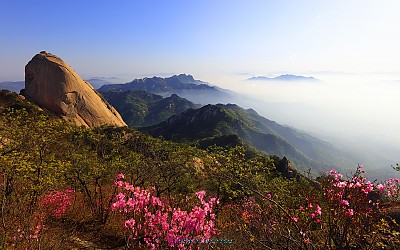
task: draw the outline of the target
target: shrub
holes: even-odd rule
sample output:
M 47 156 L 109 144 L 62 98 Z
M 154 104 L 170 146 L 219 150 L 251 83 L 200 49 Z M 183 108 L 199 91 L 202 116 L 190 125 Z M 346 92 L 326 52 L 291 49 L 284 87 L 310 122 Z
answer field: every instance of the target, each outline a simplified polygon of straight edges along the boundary
M 187 210 L 183 208 L 174 206 L 171 201 L 163 201 L 158 197 L 153 194 L 154 190 L 143 189 L 139 187 L 135 187 L 129 183 L 123 181 L 125 175 L 119 174 L 115 183 L 120 191 L 111 207 L 112 211 L 119 211 L 123 216 L 124 220 L 123 227 L 127 237 L 127 247 L 134 249 L 141 246 L 145 245 L 153 249 L 161 247 L 178 247 L 179 249 L 192 248 L 194 242 L 204 242 L 217 232 L 214 223 L 215 215 L 212 210 L 217 201 L 216 198 L 211 198 L 206 202 L 205 197 L 206 191 L 199 191 L 195 195 L 200 203 Z M 187 202 L 191 199 L 187 198 Z

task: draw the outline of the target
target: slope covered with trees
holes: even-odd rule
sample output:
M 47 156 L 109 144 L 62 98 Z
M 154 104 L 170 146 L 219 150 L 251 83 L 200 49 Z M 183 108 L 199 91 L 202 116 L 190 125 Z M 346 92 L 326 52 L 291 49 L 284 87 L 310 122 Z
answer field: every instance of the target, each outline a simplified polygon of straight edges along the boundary
M 131 91 L 118 91 L 100 92 L 108 102 L 116 108 L 126 123 L 132 127 L 151 126 L 162 122 L 174 115 L 180 114 L 188 109 L 192 109 L 201 107 L 183 98 L 173 94 L 169 97 L 164 98 L 164 97 L 144 91 Z
M 141 130 L 149 133 L 154 136 L 161 136 L 168 140 L 193 143 L 196 145 L 211 145 L 214 143 L 221 146 L 233 144 L 240 145 L 246 144 L 258 150 L 270 155 L 286 156 L 295 163 L 297 167 L 306 170 L 311 167 L 313 170 L 326 169 L 330 166 L 342 166 L 351 162 L 350 160 L 341 155 L 339 150 L 338 150 L 328 143 L 289 127 L 283 126 L 273 121 L 267 119 L 257 114 L 257 112 L 251 109 L 246 110 L 234 104 L 218 104 L 216 105 L 207 105 L 199 109 L 193 110 L 189 110 L 181 114 L 172 117 L 166 121 L 156 125 L 143 128 Z

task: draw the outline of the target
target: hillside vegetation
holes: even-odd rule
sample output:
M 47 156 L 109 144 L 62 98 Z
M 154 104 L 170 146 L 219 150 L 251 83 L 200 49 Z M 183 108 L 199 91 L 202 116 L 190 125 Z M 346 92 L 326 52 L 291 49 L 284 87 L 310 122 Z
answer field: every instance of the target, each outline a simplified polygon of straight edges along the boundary
M 251 109 L 246 110 L 234 104 L 219 104 L 215 105 L 207 105 L 201 108 L 194 110 L 188 110 L 183 113 L 174 116 L 159 124 L 139 129 L 156 137 L 161 136 L 166 139 L 181 142 L 188 142 L 199 146 L 216 144 L 221 146 L 230 145 L 247 145 L 257 150 L 269 155 L 276 155 L 282 157 L 286 156 L 293 161 L 298 169 L 307 170 L 310 168 L 317 172 L 322 169 L 326 171 L 329 167 L 341 165 L 349 164 L 350 160 L 343 157 L 337 149 L 328 143 L 294 129 L 284 126 L 260 116 L 257 112 Z
M 153 249 L 177 248 L 184 249 L 323 249 L 395 249 L 399 244 L 399 226 L 394 219 L 396 206 L 399 196 L 399 180 L 392 179 L 380 184 L 370 182 L 364 178 L 362 166 L 358 166 L 353 176 L 346 177 L 334 170 L 323 174 L 316 182 L 288 168 L 287 160 L 247 151 L 242 147 L 211 147 L 203 150 L 183 144 L 158 139 L 126 127 L 115 128 L 111 127 L 85 128 L 74 126 L 8 91 L 0 91 L 0 199 L 1 210 L 0 243 L 4 249 L 74 249 L 78 248 Z M 293 178 L 282 176 L 293 171 Z
M 197 105 L 185 99 L 173 94 L 169 97 L 164 98 L 164 97 L 144 91 L 111 91 L 107 92 L 101 92 L 105 99 L 118 110 L 125 122 L 132 127 L 151 126 L 162 122 L 173 116 L 181 113 L 189 109 L 197 108 L 201 105 Z

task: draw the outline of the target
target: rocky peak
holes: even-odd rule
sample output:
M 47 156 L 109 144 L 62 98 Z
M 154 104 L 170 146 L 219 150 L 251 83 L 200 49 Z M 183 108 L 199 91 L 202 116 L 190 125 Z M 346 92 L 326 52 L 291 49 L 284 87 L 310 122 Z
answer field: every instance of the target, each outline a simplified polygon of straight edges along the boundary
M 195 81 L 195 80 L 192 75 L 183 74 L 179 74 L 179 75 L 172 76 L 171 78 L 177 77 L 175 78 L 179 79 L 182 82 L 187 84 L 190 83 L 194 83 Z
M 25 68 L 25 89 L 23 93 L 27 99 L 36 103 L 40 106 L 56 113 L 65 119 L 74 123 L 79 126 L 93 127 L 103 125 L 126 126 L 119 113 L 98 94 L 89 83 L 85 81 L 66 63 L 58 57 L 45 51 L 41 51 L 40 53 L 34 56 Z

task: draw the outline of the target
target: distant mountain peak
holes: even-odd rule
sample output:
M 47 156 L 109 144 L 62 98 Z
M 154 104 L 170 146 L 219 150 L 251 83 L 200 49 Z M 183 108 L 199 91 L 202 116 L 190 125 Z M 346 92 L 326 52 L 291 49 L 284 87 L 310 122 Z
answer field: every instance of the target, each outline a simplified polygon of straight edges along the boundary
M 171 78 L 175 77 L 179 79 L 180 80 L 185 83 L 186 82 L 194 82 L 196 81 L 192 75 L 188 74 L 180 74 L 178 75 L 171 76 L 173 77 Z
M 319 80 L 311 76 L 309 77 L 297 75 L 289 74 L 286 74 L 282 75 L 275 77 L 260 76 L 252 77 L 246 80 L 255 81 L 319 81 Z

